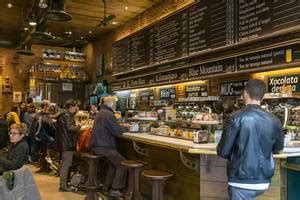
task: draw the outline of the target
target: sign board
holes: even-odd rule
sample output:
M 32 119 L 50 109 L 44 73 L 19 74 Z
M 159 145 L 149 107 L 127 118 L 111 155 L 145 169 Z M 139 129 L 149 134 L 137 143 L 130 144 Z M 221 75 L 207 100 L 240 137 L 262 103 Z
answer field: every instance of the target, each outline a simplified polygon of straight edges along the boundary
M 238 96 L 242 95 L 243 90 L 245 85 L 247 82 L 247 80 L 242 80 L 240 81 L 235 81 L 225 82 L 221 83 L 221 91 L 220 95 L 223 96 Z
M 268 77 L 268 92 L 273 93 L 280 93 L 282 88 L 282 86 L 287 85 L 291 85 L 292 91 L 293 92 L 300 92 L 300 86 L 299 82 L 300 78 L 300 74 L 290 74 L 292 75 L 278 76 L 272 76 Z
M 300 0 L 281 1 L 277 0 L 253 0 L 249 1 L 243 0 L 229 0 L 219 1 L 201 0 L 194 3 L 182 10 L 166 17 L 147 27 L 114 43 L 112 53 L 112 60 L 114 73 L 125 72 L 129 72 L 133 69 L 150 66 L 154 64 L 163 64 L 208 50 L 226 46 L 231 46 L 264 37 L 277 32 L 289 31 L 299 26 L 300 8 Z M 260 64 L 270 62 L 274 54 L 270 56 L 268 53 L 263 55 L 256 61 L 257 55 L 249 56 L 250 61 L 241 61 L 241 69 L 248 68 L 247 66 L 257 66 L 259 62 Z M 278 59 L 283 55 L 279 54 Z M 277 61 L 272 61 L 274 65 Z
M 20 103 L 22 100 L 22 92 L 20 91 L 14 91 L 13 94 L 13 103 Z
M 174 70 L 164 72 L 160 72 L 148 75 L 142 75 L 137 78 L 131 78 L 129 77 L 122 81 L 113 83 L 112 87 L 114 91 L 125 89 L 141 87 L 148 86 L 154 86 L 158 84 L 173 83 L 186 81 L 192 79 L 198 79 L 204 77 L 208 77 L 216 75 L 228 73 L 232 74 L 236 72 L 247 70 L 256 70 L 260 68 L 267 67 L 270 69 L 277 67 L 284 67 L 288 64 L 293 63 L 300 62 L 300 47 L 299 43 L 294 45 L 289 45 L 272 49 L 265 50 L 230 58 L 200 64 L 196 64 L 193 66 L 188 66 Z M 195 62 L 190 59 L 191 63 Z M 237 93 L 233 94 L 237 96 Z M 183 63 L 186 65 L 186 62 Z
M 146 101 L 153 100 L 154 96 L 153 90 L 149 89 L 150 90 L 144 90 L 140 91 L 139 96 L 140 96 L 142 101 Z
M 170 87 L 172 88 L 164 88 L 160 89 L 160 99 L 175 99 L 176 97 L 176 91 L 175 87 Z
M 185 91 L 187 99 L 189 97 L 204 97 L 208 96 L 207 93 L 207 85 L 203 85 L 197 84 L 199 85 L 190 85 L 186 86 Z
M 62 91 L 73 91 L 73 84 L 71 83 L 62 83 Z

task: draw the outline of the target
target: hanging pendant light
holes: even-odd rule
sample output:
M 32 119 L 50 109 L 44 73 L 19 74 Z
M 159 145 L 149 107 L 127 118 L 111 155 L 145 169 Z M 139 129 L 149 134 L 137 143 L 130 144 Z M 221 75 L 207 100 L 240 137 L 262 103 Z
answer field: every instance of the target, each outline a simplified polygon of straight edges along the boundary
M 39 3 L 39 7 L 43 9 L 46 9 L 48 7 L 48 3 L 47 0 L 40 0 Z
M 52 0 L 51 8 L 47 13 L 47 17 L 49 20 L 58 21 L 68 21 L 72 19 L 72 16 L 68 13 L 64 11 L 65 3 L 65 1 L 63 0 Z
M 31 14 L 29 18 L 29 25 L 32 26 L 36 26 L 37 24 L 36 18 L 34 14 Z
M 31 34 L 31 37 L 36 40 L 43 41 L 51 40 L 54 37 L 48 33 L 47 30 L 47 20 L 45 19 L 43 19 L 42 22 L 39 23 L 36 28 L 35 32 Z

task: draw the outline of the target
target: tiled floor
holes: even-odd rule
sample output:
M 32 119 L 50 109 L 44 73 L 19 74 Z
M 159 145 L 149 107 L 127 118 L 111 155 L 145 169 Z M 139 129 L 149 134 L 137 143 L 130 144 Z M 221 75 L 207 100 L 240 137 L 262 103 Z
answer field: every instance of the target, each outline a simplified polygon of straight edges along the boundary
M 30 168 L 33 174 L 43 200 L 83 200 L 84 198 L 84 196 L 79 194 L 68 192 L 60 192 L 58 191 L 59 185 L 59 178 L 57 177 L 51 176 L 47 174 L 35 173 L 37 170 L 37 168 L 31 166 L 28 168 Z

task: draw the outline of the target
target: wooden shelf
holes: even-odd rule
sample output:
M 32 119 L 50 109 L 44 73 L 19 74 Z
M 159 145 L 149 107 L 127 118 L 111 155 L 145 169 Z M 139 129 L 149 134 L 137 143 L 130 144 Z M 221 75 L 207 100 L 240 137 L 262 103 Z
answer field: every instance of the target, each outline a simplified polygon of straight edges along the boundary
M 205 125 L 216 125 L 220 124 L 220 121 L 194 121 L 196 120 L 192 121 L 192 123 L 196 124 Z
M 85 64 L 85 62 L 67 61 L 69 60 L 59 59 L 53 59 L 43 58 L 43 62 L 44 64 L 49 63 L 53 64 L 68 65 L 78 65 L 78 67 L 83 67 Z

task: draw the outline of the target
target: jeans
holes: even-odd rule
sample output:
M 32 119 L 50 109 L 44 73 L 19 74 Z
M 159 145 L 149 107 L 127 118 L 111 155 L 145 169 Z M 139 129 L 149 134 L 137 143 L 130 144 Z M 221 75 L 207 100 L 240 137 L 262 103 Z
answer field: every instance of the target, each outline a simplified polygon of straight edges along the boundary
M 61 166 L 60 171 L 60 187 L 62 188 L 67 187 L 67 183 L 69 171 L 69 169 L 72 165 L 73 155 L 74 152 L 72 151 L 63 151 L 62 154 Z
M 228 191 L 230 200 L 255 200 L 256 197 L 264 193 L 267 190 L 252 190 L 246 189 L 235 187 L 229 185 L 228 187 Z
M 104 148 L 98 147 L 100 148 L 93 148 L 92 151 L 95 154 L 101 155 L 105 157 L 108 161 L 108 170 L 106 178 L 105 184 L 107 187 L 111 187 L 114 189 L 121 189 L 125 187 L 126 183 L 127 172 L 126 168 L 121 164 L 121 162 L 126 159 L 115 149 L 111 148 Z

